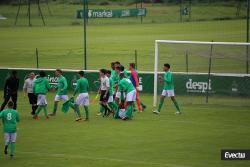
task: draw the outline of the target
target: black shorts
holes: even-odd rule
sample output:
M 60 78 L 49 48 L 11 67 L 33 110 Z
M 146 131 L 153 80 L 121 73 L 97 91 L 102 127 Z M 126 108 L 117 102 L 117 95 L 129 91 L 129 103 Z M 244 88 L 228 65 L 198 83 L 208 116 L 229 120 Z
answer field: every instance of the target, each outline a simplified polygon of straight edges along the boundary
M 109 91 L 107 94 L 105 98 L 104 97 L 104 96 L 106 92 L 106 90 L 101 90 L 100 101 L 103 102 L 108 102 L 109 96 Z
M 36 95 L 33 93 L 28 93 L 29 103 L 32 104 L 37 104 L 37 95 Z

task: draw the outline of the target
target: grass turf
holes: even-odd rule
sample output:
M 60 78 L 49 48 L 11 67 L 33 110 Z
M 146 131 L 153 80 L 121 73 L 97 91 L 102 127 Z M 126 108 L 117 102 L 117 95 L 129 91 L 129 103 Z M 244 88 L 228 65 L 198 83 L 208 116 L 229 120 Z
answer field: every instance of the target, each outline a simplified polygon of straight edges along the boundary
M 87 47 L 87 61 L 88 69 L 95 69 L 109 66 L 111 61 L 118 60 L 125 64 L 134 61 L 134 51 L 138 50 L 138 64 L 139 70 L 153 71 L 154 47 L 154 41 L 158 39 L 178 40 L 217 41 L 245 41 L 246 35 L 245 31 L 246 21 L 240 16 L 244 16 L 245 7 L 239 17 L 234 17 L 235 13 L 236 7 L 232 5 L 193 5 L 192 21 L 190 22 L 179 23 L 179 5 L 153 5 L 145 4 L 148 9 L 148 15 L 144 20 L 144 24 L 140 24 L 139 18 L 113 19 L 95 19 L 89 20 L 87 35 L 88 42 Z M 39 66 L 45 68 L 54 68 L 55 64 L 59 68 L 67 68 L 78 69 L 83 67 L 83 33 L 82 20 L 74 19 L 75 10 L 83 7 L 80 5 L 75 5 L 52 3 L 51 8 L 54 15 L 49 17 L 46 5 L 42 4 L 46 17 L 47 25 L 46 27 L 41 26 L 41 20 L 37 15 L 36 7 L 32 5 L 32 23 L 34 27 L 25 27 L 27 24 L 26 9 L 23 5 L 18 26 L 13 26 L 17 6 L 0 5 L 0 10 L 2 15 L 7 17 L 7 20 L 1 20 L 0 25 L 1 36 L 0 41 L 0 66 L 11 67 L 36 67 L 36 62 L 35 51 L 38 47 L 39 55 Z M 219 50 L 223 52 L 213 56 L 212 67 L 212 72 L 245 73 L 246 65 L 245 47 L 241 47 L 239 52 L 233 52 L 233 50 L 226 48 Z M 172 52 L 162 46 L 159 58 L 160 62 L 166 61 L 172 64 L 174 71 L 185 71 L 185 61 L 184 50 L 176 56 L 171 56 L 179 49 L 175 45 Z M 191 53 L 189 71 L 198 72 L 208 72 L 208 64 L 209 46 L 199 52 Z M 90 5 L 90 8 L 130 8 L 135 6 L 120 6 L 116 5 L 102 6 Z M 236 20 L 219 20 L 219 18 L 229 17 Z M 196 46 L 190 46 L 189 49 L 197 49 Z M 193 22 L 197 20 L 204 20 L 201 22 Z M 180 46 L 181 50 L 186 47 Z M 233 64 L 234 69 L 230 68 Z
M 90 105 L 90 121 L 78 123 L 74 122 L 74 115 L 71 110 L 67 115 L 59 111 L 57 116 L 46 120 L 41 115 L 41 120 L 32 120 L 29 114 L 30 108 L 26 98 L 19 97 L 18 108 L 21 115 L 21 121 L 18 127 L 18 134 L 16 154 L 15 160 L 9 160 L 9 157 L 0 156 L 0 163 L 6 167 L 13 166 L 74 166 L 89 166 L 93 167 L 98 166 L 146 166 L 155 167 L 159 166 L 178 167 L 202 167 L 240 166 L 245 167 L 250 163 L 246 161 L 220 161 L 220 150 L 224 148 L 230 148 L 245 149 L 250 147 L 249 140 L 250 133 L 249 124 L 250 115 L 249 110 L 249 99 L 241 99 L 226 97 L 211 97 L 209 105 L 204 105 L 200 103 L 194 103 L 200 100 L 205 100 L 200 97 L 192 97 L 192 104 L 189 97 L 178 97 L 184 115 L 175 115 L 173 106 L 168 99 L 160 116 L 151 114 L 152 95 L 143 95 L 142 99 L 148 106 L 146 112 L 140 114 L 136 113 L 133 120 L 124 122 L 120 120 L 115 120 L 111 118 L 104 118 L 95 116 L 98 110 L 98 105 Z M 48 97 L 49 105 L 51 111 L 54 94 L 50 93 Z M 1 133 L 0 138 L 3 137 Z

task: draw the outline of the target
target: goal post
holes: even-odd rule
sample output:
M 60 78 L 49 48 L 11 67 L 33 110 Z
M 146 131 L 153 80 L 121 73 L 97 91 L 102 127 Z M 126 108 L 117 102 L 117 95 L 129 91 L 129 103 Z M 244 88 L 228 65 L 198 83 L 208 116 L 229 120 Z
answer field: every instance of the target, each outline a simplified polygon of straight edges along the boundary
M 193 41 L 186 41 L 168 40 L 156 40 L 155 43 L 155 52 L 154 69 L 154 92 L 153 103 L 153 107 L 156 107 L 157 105 L 157 100 L 158 82 L 158 71 L 159 53 L 159 46 L 164 44 L 165 45 L 170 44 L 174 44 L 179 45 L 177 44 L 200 45 L 206 45 L 209 47 L 211 47 L 217 45 L 234 46 L 245 46 L 246 48 L 246 56 L 245 60 L 246 66 L 246 74 L 250 73 L 248 68 L 249 64 L 248 49 L 250 45 L 250 43 L 236 42 L 211 42 Z M 210 75 L 210 71 L 209 69 L 208 75 Z

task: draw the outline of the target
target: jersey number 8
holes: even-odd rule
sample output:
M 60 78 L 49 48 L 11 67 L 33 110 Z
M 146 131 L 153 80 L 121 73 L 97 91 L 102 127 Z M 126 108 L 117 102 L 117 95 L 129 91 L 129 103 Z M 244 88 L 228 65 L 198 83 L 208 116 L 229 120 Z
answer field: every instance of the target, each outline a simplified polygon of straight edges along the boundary
M 7 115 L 7 119 L 8 121 L 12 120 L 12 113 L 8 113 Z

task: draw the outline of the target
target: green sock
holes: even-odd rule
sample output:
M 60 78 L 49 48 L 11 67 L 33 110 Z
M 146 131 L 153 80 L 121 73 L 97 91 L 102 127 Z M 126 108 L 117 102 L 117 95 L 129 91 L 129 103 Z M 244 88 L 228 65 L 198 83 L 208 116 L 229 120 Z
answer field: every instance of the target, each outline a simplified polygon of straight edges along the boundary
M 45 116 L 49 116 L 48 115 L 47 105 L 44 105 L 43 108 L 44 108 L 44 112 Z
M 164 99 L 161 98 L 160 101 L 158 108 L 158 112 L 160 112 L 164 102 Z
M 79 107 L 76 103 L 74 108 L 76 109 L 74 110 L 80 119 L 81 115 Z
M 35 116 L 38 116 L 42 108 L 43 107 L 39 105 L 35 113 Z
M 11 155 L 14 155 L 15 149 L 15 143 L 11 143 L 10 145 Z
M 146 107 L 146 105 L 142 102 L 140 100 L 140 103 L 142 107 Z
M 101 104 L 100 106 L 100 113 L 103 113 L 105 109 L 104 108 Z
M 75 104 L 71 102 L 70 101 L 69 106 L 74 110 L 75 110 L 76 104 Z
M 180 112 L 180 110 L 177 100 L 172 100 L 172 101 L 174 104 L 178 112 Z
M 118 105 L 114 102 L 112 102 L 113 108 L 114 106 L 114 111 L 117 111 L 118 109 Z
M 130 119 L 132 118 L 132 116 L 133 104 L 131 104 L 127 106 L 126 113 L 126 117 Z
M 54 113 L 56 113 L 58 106 L 58 102 L 54 102 L 53 114 Z
M 86 117 L 87 120 L 89 117 L 89 111 L 88 106 L 84 106 Z
M 114 107 L 112 102 L 108 103 L 108 106 L 112 109 L 110 110 L 114 110 Z

